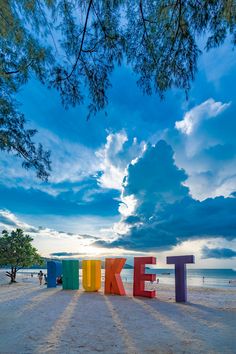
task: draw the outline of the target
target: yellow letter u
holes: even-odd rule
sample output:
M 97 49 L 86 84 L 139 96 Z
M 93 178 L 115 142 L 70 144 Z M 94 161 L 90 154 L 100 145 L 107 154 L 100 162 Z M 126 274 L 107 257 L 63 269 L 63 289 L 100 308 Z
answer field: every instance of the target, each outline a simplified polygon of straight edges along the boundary
M 82 263 L 82 276 L 83 274 L 82 282 L 84 290 L 88 292 L 93 292 L 98 291 L 101 287 L 101 261 L 99 260 L 83 260 Z

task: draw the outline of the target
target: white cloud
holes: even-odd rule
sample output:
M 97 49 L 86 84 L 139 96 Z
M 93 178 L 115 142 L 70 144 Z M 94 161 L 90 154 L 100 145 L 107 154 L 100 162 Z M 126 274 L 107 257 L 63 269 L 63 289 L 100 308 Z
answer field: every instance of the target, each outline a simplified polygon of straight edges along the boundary
M 49 179 L 49 183 L 44 183 L 36 178 L 34 170 L 26 170 L 21 167 L 22 160 L 5 152 L 0 152 L 1 156 L 0 169 L 0 183 L 10 188 L 17 186 L 26 189 L 34 188 L 54 196 L 59 194 L 68 190 L 68 187 L 65 187 L 61 184 L 68 183 L 75 184 L 69 187 L 76 192 L 78 188 L 75 183 L 82 181 L 86 178 L 92 176 L 96 177 L 101 187 L 121 190 L 123 179 L 125 175 L 127 165 L 141 154 L 145 146 L 144 142 L 138 143 L 136 138 L 129 141 L 126 133 L 123 131 L 112 134 L 108 134 L 106 142 L 102 147 L 95 151 L 80 144 L 70 142 L 61 138 L 47 130 L 42 128 L 38 128 L 39 132 L 37 139 L 42 143 L 44 147 L 52 152 L 52 171 Z
M 166 265 L 166 257 L 169 256 L 183 255 L 190 254 L 194 254 L 195 258 L 195 265 L 188 265 L 189 268 L 201 268 L 205 269 L 212 268 L 222 268 L 223 265 L 225 269 L 226 268 L 233 268 L 236 260 L 228 259 L 224 259 L 224 261 L 217 259 L 202 259 L 202 249 L 207 246 L 214 247 L 226 247 L 236 249 L 236 240 L 228 241 L 224 239 L 220 238 L 215 238 L 214 240 L 210 239 L 206 239 L 202 240 L 200 239 L 184 241 L 184 242 L 174 247 L 170 250 L 162 252 L 158 252 L 157 257 L 159 266 L 165 268 L 173 268 L 170 266 Z
M 27 232 L 34 232 L 38 229 L 26 223 L 21 221 L 16 215 L 12 213 L 8 210 L 4 209 L 1 210 L 0 211 L 0 229 L 2 231 L 4 229 L 8 230 L 12 230 L 14 228 L 20 228 L 26 231 Z
M 61 187 L 55 189 L 55 185 L 60 183 L 67 182 L 73 183 L 78 182 L 98 171 L 99 161 L 95 155 L 93 150 L 88 148 L 83 145 L 69 142 L 60 138 L 54 134 L 40 127 L 37 139 L 39 139 L 43 145 L 45 149 L 51 150 L 52 168 L 51 175 L 49 179 L 49 183 L 42 183 L 36 176 L 34 170 L 26 170 L 21 167 L 22 159 L 16 157 L 1 151 L 0 176 L 0 182 L 8 187 L 15 187 L 16 182 L 17 180 L 17 186 L 26 189 L 34 188 L 55 196 L 65 190 Z
M 50 180 L 51 183 L 59 183 L 67 181 L 72 182 L 77 182 L 82 180 L 83 178 L 96 172 L 98 164 L 98 161 L 95 155 L 93 150 L 88 148 L 83 145 L 76 143 L 72 143 L 68 141 L 61 139 L 55 135 L 50 132 L 46 131 L 46 135 L 49 143 L 49 149 L 51 149 L 53 154 L 52 158 L 53 160 L 53 169 L 52 174 Z
M 17 228 L 21 228 L 22 229 L 33 238 L 33 244 L 38 250 L 41 255 L 48 257 L 51 253 L 58 252 L 78 252 L 84 255 L 93 255 L 97 254 L 101 251 L 100 248 L 95 247 L 92 245 L 95 239 L 107 239 L 111 236 L 113 225 L 117 218 L 87 217 L 67 218 L 69 217 L 58 217 L 54 221 L 55 228 L 51 227 L 37 227 L 32 225 L 37 223 L 37 218 L 33 217 L 34 220 L 29 223 L 22 220 L 9 210 L 0 210 L 0 233 L 5 229 L 9 231 L 9 232 Z M 53 225 L 53 220 L 49 216 L 48 223 Z M 58 231 L 64 226 L 67 230 L 63 231 Z M 44 221 L 47 220 L 47 214 L 44 218 Z M 67 229 L 71 227 L 72 233 Z
M 175 152 L 175 156 L 176 164 L 187 172 L 189 177 L 185 183 L 190 189 L 191 195 L 196 199 L 203 200 L 209 197 L 214 197 L 222 195 L 226 197 L 236 190 L 235 177 L 236 151 L 235 136 L 233 132 L 235 131 L 235 122 L 230 115 L 233 110 L 233 103 L 226 103 L 214 100 L 210 98 L 185 113 L 182 120 L 175 122 L 175 129 L 170 129 L 166 133 L 164 138 L 171 144 Z
M 101 187 L 106 188 L 110 188 L 114 189 L 121 190 L 124 177 L 126 173 L 126 169 L 128 164 L 134 159 L 138 157 L 142 152 L 144 148 L 144 142 L 138 144 L 136 137 L 130 142 L 125 131 L 122 131 L 117 133 L 108 135 L 106 143 L 103 147 L 96 152 L 96 156 L 100 159 L 100 171 L 102 171 L 102 175 L 98 180 Z
M 133 214 L 135 210 L 137 205 L 137 201 L 134 196 L 135 195 L 130 195 L 124 196 L 122 192 L 121 199 L 122 202 L 119 207 L 119 211 L 122 216 L 126 217 Z
M 186 113 L 181 121 L 176 121 L 175 126 L 175 128 L 183 133 L 183 134 L 190 135 L 194 132 L 202 120 L 211 118 L 215 117 L 221 113 L 230 106 L 231 102 L 223 104 L 222 102 L 216 102 L 214 99 L 210 98 L 204 102 L 199 105 L 196 106 Z

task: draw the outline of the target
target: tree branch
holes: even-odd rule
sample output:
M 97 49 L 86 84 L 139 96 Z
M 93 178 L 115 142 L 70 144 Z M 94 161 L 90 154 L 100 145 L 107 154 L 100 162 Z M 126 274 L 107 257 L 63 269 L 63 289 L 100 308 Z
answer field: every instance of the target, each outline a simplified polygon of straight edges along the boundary
M 148 35 L 147 31 L 146 22 L 144 16 L 142 2 L 142 0 L 140 0 L 139 4 L 141 16 L 143 22 L 144 28 L 144 32 L 148 40 Z
M 42 17 L 43 16 L 49 30 L 54 46 L 57 53 L 58 53 L 58 51 L 55 39 L 52 32 L 51 28 L 51 24 L 49 24 L 46 17 L 44 12 L 43 11 L 41 6 L 40 1 L 37 0 L 37 3 L 41 13 L 42 13 Z
M 89 15 L 93 0 L 90 0 L 86 15 L 85 23 L 84 25 L 82 38 L 78 55 L 77 56 L 76 60 L 69 75 L 68 75 L 62 80 L 65 80 L 71 77 L 71 76 L 75 70 L 77 66 L 79 59 L 83 49 L 83 45 L 85 37 L 87 26 Z
M 143 11 L 143 7 L 142 0 L 140 0 L 139 5 L 141 16 L 144 28 L 144 33 L 146 37 L 146 40 L 150 42 L 147 29 L 146 24 L 146 22 Z M 157 61 L 154 55 L 153 54 L 152 50 L 151 48 L 151 53 L 150 53 L 152 57 L 155 64 L 156 65 L 157 65 Z
M 172 45 L 170 51 L 170 55 L 174 47 L 181 25 L 180 24 L 181 20 L 182 8 L 182 1 L 180 0 L 176 2 L 178 3 L 176 4 L 179 4 L 178 22 L 177 27 L 175 34 L 174 41 L 173 39 Z
M 102 30 L 104 34 L 105 38 L 108 38 L 112 40 L 117 39 L 117 37 L 112 36 L 108 35 L 101 21 L 100 17 L 99 17 L 97 12 L 93 4 L 92 3 L 92 7 L 95 14 L 97 18 Z
M 16 74 L 22 71 L 23 70 L 18 69 L 14 71 L 3 71 L 4 74 L 9 75 Z M 33 62 L 34 60 L 33 58 L 28 64 L 24 66 L 24 69 L 28 68 Z

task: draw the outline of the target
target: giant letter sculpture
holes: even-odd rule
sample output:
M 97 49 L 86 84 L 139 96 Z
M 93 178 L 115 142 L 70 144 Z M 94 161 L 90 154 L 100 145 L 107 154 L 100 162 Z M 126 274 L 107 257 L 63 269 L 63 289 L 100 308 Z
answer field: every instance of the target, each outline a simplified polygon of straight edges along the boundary
M 187 300 L 187 292 L 186 271 L 186 264 L 189 263 L 194 263 L 194 256 L 192 255 L 189 255 L 185 256 L 175 256 L 167 257 L 167 264 L 175 264 L 175 296 L 176 302 L 186 302 Z
M 157 275 L 153 274 L 145 274 L 145 265 L 148 264 L 156 264 L 156 258 L 154 257 L 135 257 L 134 260 L 134 271 L 133 292 L 133 296 L 140 296 L 153 298 L 156 294 L 156 291 L 149 291 L 145 290 L 145 281 L 155 281 Z
M 79 261 L 77 260 L 63 260 L 62 263 L 63 273 L 63 277 L 62 282 L 64 291 L 65 290 L 78 290 L 79 288 Z
M 62 266 L 61 262 L 57 261 L 48 261 L 47 264 L 47 288 L 55 288 L 57 284 L 56 281 L 56 279 L 57 277 L 62 275 Z
M 120 274 L 121 271 L 127 259 L 123 258 L 106 258 L 105 261 L 105 288 L 104 290 L 105 294 L 111 294 L 124 295 L 126 294 Z
M 88 292 L 94 292 L 99 290 L 101 286 L 101 261 L 99 260 L 83 260 L 82 263 L 83 280 L 82 281 L 84 290 Z

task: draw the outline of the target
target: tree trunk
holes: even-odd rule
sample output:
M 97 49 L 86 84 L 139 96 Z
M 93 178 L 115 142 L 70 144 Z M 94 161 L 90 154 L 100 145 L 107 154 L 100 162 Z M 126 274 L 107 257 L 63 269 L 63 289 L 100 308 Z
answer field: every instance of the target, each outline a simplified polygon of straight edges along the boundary
M 17 282 L 16 281 L 16 279 L 15 281 L 16 277 L 16 267 L 11 267 L 11 283 Z

